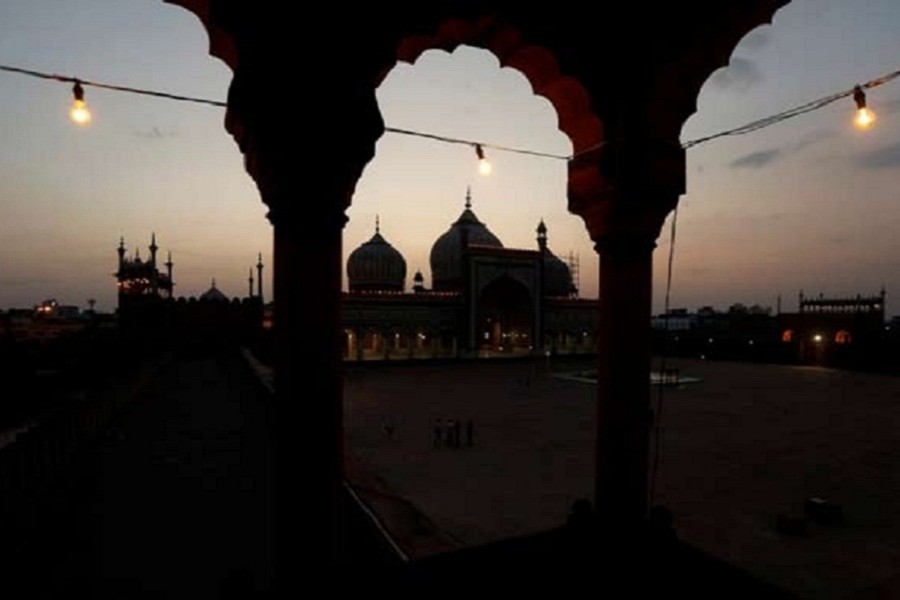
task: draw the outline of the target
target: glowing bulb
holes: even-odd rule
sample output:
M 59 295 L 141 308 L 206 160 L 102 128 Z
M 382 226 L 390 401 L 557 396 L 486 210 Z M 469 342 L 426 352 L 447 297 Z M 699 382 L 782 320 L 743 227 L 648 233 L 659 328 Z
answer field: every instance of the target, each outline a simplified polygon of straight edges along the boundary
M 492 165 L 485 156 L 482 146 L 476 143 L 475 148 L 479 163 L 479 173 L 484 176 L 489 176 L 492 172 Z
M 91 120 L 91 114 L 86 105 L 84 98 L 84 92 L 80 82 L 76 80 L 73 89 L 73 93 L 74 99 L 72 107 L 70 111 L 70 117 L 72 121 L 79 125 L 87 125 Z
M 857 127 L 861 129 L 867 129 L 875 122 L 875 115 L 873 111 L 867 107 L 866 97 L 864 92 L 858 84 L 854 89 L 853 95 L 857 108 L 856 116 L 854 121 Z
M 861 129 L 867 129 L 875 122 L 875 114 L 870 108 L 862 107 L 864 108 L 858 109 L 854 121 L 857 127 Z
M 91 116 L 90 112 L 87 108 L 85 102 L 82 100 L 75 100 L 70 111 L 70 117 L 73 122 L 80 125 L 85 125 L 91 121 Z

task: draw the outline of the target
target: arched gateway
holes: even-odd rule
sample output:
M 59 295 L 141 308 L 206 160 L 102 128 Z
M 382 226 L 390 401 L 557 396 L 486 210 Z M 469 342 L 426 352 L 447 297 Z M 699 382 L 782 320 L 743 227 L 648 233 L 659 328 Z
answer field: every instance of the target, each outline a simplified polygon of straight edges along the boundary
M 704 80 L 726 62 L 741 37 L 770 18 L 787 0 L 734 0 L 729 2 L 595 3 L 590 10 L 577 2 L 535 3 L 469 0 L 418 2 L 325 3 L 305 12 L 294 4 L 233 0 L 168 0 L 195 12 L 209 33 L 211 52 L 234 69 L 225 124 L 245 155 L 246 168 L 256 182 L 274 227 L 277 424 L 277 545 L 279 578 L 293 571 L 298 545 L 318 550 L 303 557 L 303 564 L 340 562 L 340 506 L 343 460 L 340 298 L 342 226 L 354 188 L 384 129 L 375 96 L 376 86 L 397 61 L 414 61 L 423 50 L 467 44 L 491 50 L 503 64 L 523 71 L 536 93 L 547 97 L 558 111 L 560 128 L 571 138 L 576 156 L 569 164 L 568 209 L 582 217 L 600 255 L 600 302 L 597 339 L 599 379 L 595 500 L 598 514 L 612 537 L 634 530 L 646 515 L 652 253 L 662 222 L 684 192 L 685 162 L 678 136 Z M 295 428 L 300 423 L 314 423 L 299 437 Z

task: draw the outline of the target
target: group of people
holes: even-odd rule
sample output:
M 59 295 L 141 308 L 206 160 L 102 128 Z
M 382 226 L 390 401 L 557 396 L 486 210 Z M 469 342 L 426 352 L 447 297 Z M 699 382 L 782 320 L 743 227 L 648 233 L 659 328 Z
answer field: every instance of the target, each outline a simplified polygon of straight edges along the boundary
M 474 421 L 470 418 L 465 421 L 464 427 L 461 420 L 448 419 L 444 420 L 440 419 L 435 419 L 433 430 L 433 447 L 438 448 L 442 447 L 453 448 L 459 448 L 464 445 L 471 447 L 474 443 Z M 465 434 L 465 441 L 463 445 L 462 437 L 463 431 Z

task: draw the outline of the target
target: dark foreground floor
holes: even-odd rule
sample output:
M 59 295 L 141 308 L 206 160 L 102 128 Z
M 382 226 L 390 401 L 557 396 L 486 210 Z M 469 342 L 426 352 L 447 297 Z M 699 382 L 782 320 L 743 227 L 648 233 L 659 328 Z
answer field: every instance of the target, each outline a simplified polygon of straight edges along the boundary
M 96 453 L 84 459 L 81 499 L 73 509 L 71 537 L 60 539 L 60 561 L 52 576 L 37 584 L 80 597 L 107 597 L 214 598 L 271 588 L 272 568 L 271 475 L 271 445 L 267 435 L 265 406 L 259 387 L 237 353 L 181 355 L 162 367 L 147 388 L 135 398 L 114 423 Z
M 114 420 L 96 450 L 81 457 L 77 493 L 73 494 L 69 520 L 48 536 L 29 571 L 6 577 L 14 597 L 160 598 L 251 598 L 273 589 L 271 443 L 268 436 L 267 403 L 271 399 L 237 352 L 179 353 L 163 364 Z M 569 597 L 591 591 L 610 597 L 676 592 L 689 597 L 778 597 L 780 592 L 741 571 L 681 543 L 664 532 L 639 533 L 613 548 L 599 545 L 596 536 L 563 525 L 568 507 L 562 490 L 549 489 L 553 510 L 545 519 L 553 525 L 525 535 L 500 535 L 494 543 L 436 539 L 433 517 L 442 525 L 446 516 L 389 489 L 375 484 L 393 481 L 402 470 L 427 468 L 438 478 L 431 483 L 441 506 L 459 486 L 451 479 L 464 465 L 463 455 L 444 449 L 432 456 L 442 462 L 424 465 L 417 453 L 431 453 L 431 424 L 434 416 L 464 417 L 452 396 L 417 396 L 425 420 L 415 429 L 409 420 L 397 424 L 397 435 L 376 455 L 391 462 L 394 470 L 365 472 L 365 465 L 347 465 L 370 499 L 377 493 L 391 500 L 378 506 L 379 516 L 406 523 L 408 535 L 432 540 L 432 554 L 403 563 L 380 538 L 371 520 L 348 501 L 348 533 L 353 562 L 332 580 L 336 586 L 392 591 L 403 596 L 439 595 L 449 591 L 470 596 L 485 590 L 523 593 L 537 588 Z M 523 451 L 532 447 L 552 469 L 558 449 L 533 437 L 534 423 L 543 431 L 567 420 L 568 407 L 558 411 L 541 399 L 541 373 L 533 372 L 509 383 L 491 383 L 487 372 L 474 377 L 483 393 L 497 402 L 501 388 L 511 385 L 519 411 L 517 419 L 506 419 L 510 437 L 489 433 L 487 416 L 480 416 L 475 459 L 494 448 L 506 458 L 505 466 L 483 462 L 484 476 L 501 482 L 529 467 Z M 496 510 L 512 517 L 503 527 L 517 526 L 533 506 L 518 488 L 493 500 Z M 346 421 L 351 440 L 372 435 L 368 418 L 361 425 L 353 419 L 383 414 L 385 403 L 364 413 L 355 410 Z M 309 570 L 301 561 L 289 586 L 301 590 Z M 468 498 L 490 501 L 491 488 L 484 486 L 479 494 L 469 489 Z M 451 384 L 431 377 L 431 384 L 449 395 Z M 469 515 L 472 524 L 483 514 L 474 504 Z M 494 525 L 482 522 L 475 531 L 481 536 Z M 366 375 L 364 389 L 379 378 Z M 481 396 L 469 394 L 467 398 L 476 403 Z

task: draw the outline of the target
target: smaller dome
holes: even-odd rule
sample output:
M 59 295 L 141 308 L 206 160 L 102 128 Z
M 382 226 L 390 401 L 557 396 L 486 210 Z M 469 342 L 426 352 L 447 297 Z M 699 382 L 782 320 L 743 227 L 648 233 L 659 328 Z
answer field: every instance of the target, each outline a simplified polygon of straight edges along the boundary
M 547 248 L 544 258 L 544 295 L 554 297 L 567 297 L 573 295 L 576 291 L 569 268 L 566 263 L 556 256 Z
M 347 262 L 347 270 L 348 282 L 350 291 L 403 291 L 405 283 L 406 271 L 406 263 L 401 253 L 385 240 L 376 221 L 376 231 L 373 237 L 354 250 L 350 255 Z
M 215 279 L 212 280 L 211 288 L 205 292 L 200 296 L 200 301 L 228 301 L 228 299 L 221 291 L 217 289 Z

